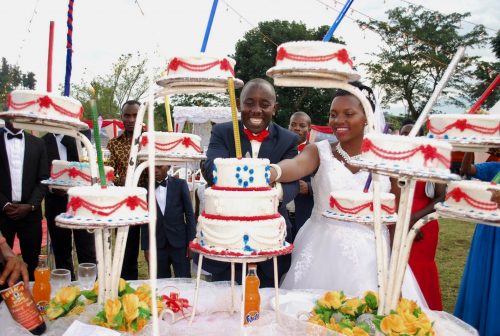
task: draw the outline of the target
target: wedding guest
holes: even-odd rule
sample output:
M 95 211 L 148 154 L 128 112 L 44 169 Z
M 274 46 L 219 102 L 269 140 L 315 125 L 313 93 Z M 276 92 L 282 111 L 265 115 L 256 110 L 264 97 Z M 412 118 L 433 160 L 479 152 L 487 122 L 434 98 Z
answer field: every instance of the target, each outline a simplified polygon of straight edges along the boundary
M 115 177 L 114 184 L 118 186 L 124 186 L 127 172 L 129 156 L 132 143 L 133 133 L 137 116 L 141 103 L 135 100 L 129 100 L 122 105 L 121 112 L 121 119 L 124 125 L 124 130 L 121 135 L 110 140 L 107 145 L 107 148 L 110 152 L 109 165 L 114 168 Z M 121 277 L 126 280 L 138 280 L 138 261 L 140 238 L 140 226 L 130 226 L 126 243 L 123 266 L 121 273 Z M 144 173 L 139 180 L 139 186 L 146 187 L 146 176 Z
M 278 109 L 274 87 L 266 80 L 258 78 L 251 80 L 245 84 L 240 95 L 240 102 L 241 120 L 238 124 L 243 157 L 264 158 L 270 159 L 270 163 L 276 163 L 284 159 L 293 157 L 297 155 L 297 136 L 289 131 L 272 122 L 272 118 Z M 216 124 L 212 130 L 205 166 L 205 179 L 210 187 L 213 183 L 213 177 L 212 173 L 215 159 L 236 157 L 236 153 L 232 122 Z M 282 197 L 278 211 L 287 221 L 287 240 L 290 241 L 292 237 L 292 230 L 285 205 L 295 198 L 298 192 L 298 181 L 281 184 Z M 205 260 L 202 267 L 213 275 L 213 281 L 230 280 L 230 264 Z M 262 287 L 274 287 L 274 277 L 272 261 L 258 264 L 258 272 Z M 288 269 L 289 263 L 288 256 L 279 257 L 279 277 Z M 238 275 L 235 279 L 242 279 Z
M 188 248 L 189 242 L 194 239 L 196 232 L 195 220 L 189 190 L 186 180 L 174 177 L 168 175 L 168 171 L 171 167 L 167 166 L 155 166 L 157 217 L 156 233 L 158 278 L 171 278 L 171 266 L 176 277 L 191 278 L 190 268 L 191 252 Z M 148 265 L 150 261 L 149 254 L 149 232 L 148 225 L 142 225 L 142 246 Z
M 43 140 L 14 127 L 12 123 L 7 120 L 4 128 L 0 133 L 0 162 L 4 163 L 0 165 L 0 196 L 0 229 L 8 244 L 12 249 L 15 236 L 19 239 L 23 260 L 27 263 L 30 280 L 34 280 L 33 273 L 38 263 L 38 256 L 41 250 L 42 238 L 42 218 L 41 203 L 48 188 L 40 182 L 49 177 L 46 148 Z

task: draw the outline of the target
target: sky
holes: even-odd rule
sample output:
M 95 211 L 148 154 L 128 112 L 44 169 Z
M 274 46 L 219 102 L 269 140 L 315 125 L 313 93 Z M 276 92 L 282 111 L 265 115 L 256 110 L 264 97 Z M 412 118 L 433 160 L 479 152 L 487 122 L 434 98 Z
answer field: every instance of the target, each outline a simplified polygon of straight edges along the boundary
M 83 79 L 87 81 L 100 74 L 110 73 L 111 66 L 121 54 L 138 52 L 149 57 L 153 67 L 165 68 L 169 58 L 173 56 L 187 56 L 199 53 L 213 0 L 74 0 L 73 61 L 72 83 L 78 83 Z M 55 21 L 53 65 L 53 87 L 55 91 L 64 81 L 66 49 L 66 23 L 68 0 L 0 0 L 0 7 L 3 14 L 0 23 L 1 38 L 0 57 L 4 57 L 12 64 L 18 64 L 23 71 L 34 71 L 37 79 L 37 89 L 46 90 L 49 21 Z M 243 37 L 244 33 L 256 26 L 258 22 L 276 19 L 301 21 L 309 27 L 332 24 L 342 6 L 335 0 L 219 0 L 218 6 L 207 47 L 206 53 L 210 55 L 233 55 L 236 42 Z M 434 1 L 410 0 L 414 3 L 445 14 L 471 12 L 468 21 L 485 24 L 487 31 L 492 37 L 500 27 L 500 0 L 448 0 Z M 345 17 L 333 36 L 343 38 L 358 63 L 374 60 L 370 53 L 376 53 L 383 44 L 377 34 L 367 30 L 363 32 L 353 20 Z M 407 0 L 355 0 L 351 8 L 366 14 L 375 19 L 382 20 L 386 18 L 385 11 L 400 6 L 408 6 Z M 492 61 L 494 56 L 489 47 L 478 50 L 467 50 L 466 53 L 480 56 L 487 61 Z M 347 16 L 356 19 L 367 19 L 358 13 L 349 11 Z M 462 27 L 464 31 L 472 29 L 472 24 L 464 23 Z M 360 72 L 365 75 L 362 67 Z

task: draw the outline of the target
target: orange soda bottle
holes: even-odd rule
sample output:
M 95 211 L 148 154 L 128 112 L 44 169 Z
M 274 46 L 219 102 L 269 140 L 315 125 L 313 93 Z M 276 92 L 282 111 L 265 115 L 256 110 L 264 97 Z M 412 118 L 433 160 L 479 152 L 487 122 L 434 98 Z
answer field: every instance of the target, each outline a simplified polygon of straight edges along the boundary
M 244 311 L 244 315 L 245 319 L 244 324 L 247 324 L 259 319 L 260 313 L 260 295 L 259 293 L 260 281 L 257 275 L 256 268 L 258 267 L 254 264 L 249 264 L 247 277 L 246 278 L 245 298 Z
M 50 278 L 50 270 L 48 266 L 48 259 L 47 255 L 39 255 L 39 260 L 38 265 L 34 272 L 35 281 L 33 287 L 32 292 L 33 298 L 38 308 L 43 315 L 45 313 L 45 309 L 48 304 L 50 300 L 51 289 Z

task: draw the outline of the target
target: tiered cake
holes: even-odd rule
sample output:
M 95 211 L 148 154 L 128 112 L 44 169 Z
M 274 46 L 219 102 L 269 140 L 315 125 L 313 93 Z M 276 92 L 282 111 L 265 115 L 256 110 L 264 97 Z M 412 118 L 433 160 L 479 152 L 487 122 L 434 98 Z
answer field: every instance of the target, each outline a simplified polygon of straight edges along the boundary
M 444 114 L 440 115 L 431 115 L 427 123 L 427 127 L 429 131 L 429 137 L 433 137 L 454 140 L 478 139 L 483 140 L 493 139 L 500 140 L 500 115 L 463 114 Z
M 284 218 L 278 213 L 278 198 L 277 191 L 269 187 L 270 169 L 269 160 L 265 159 L 215 159 L 214 164 L 214 185 L 205 191 L 205 210 L 199 217 L 197 229 L 197 237 L 191 245 L 195 250 L 202 250 L 216 254 L 237 256 L 242 255 L 270 254 L 287 248 L 285 243 L 286 225 Z
M 155 132 L 155 155 L 158 157 L 180 157 L 184 158 L 189 157 L 200 158 L 200 159 L 204 158 L 203 151 L 201 147 L 201 138 L 197 135 L 187 133 L 169 132 Z M 139 156 L 143 156 L 147 155 L 148 136 L 148 132 L 146 132 L 141 135 Z
M 89 163 L 64 161 L 60 160 L 53 160 L 49 180 L 44 181 L 45 184 L 50 184 L 66 186 L 90 186 L 92 181 Z M 112 185 L 114 177 L 114 169 L 108 166 L 104 166 L 107 183 Z
M 75 126 L 82 128 L 88 128 L 85 123 L 80 121 L 83 114 L 83 108 L 80 102 L 70 97 L 66 97 L 51 93 L 28 90 L 14 90 L 9 94 L 7 103 L 8 111 L 0 114 L 2 116 L 11 118 L 20 117 L 42 120 Z
M 99 226 L 101 224 L 104 226 L 140 224 L 147 222 L 148 218 L 148 206 L 146 198 L 146 189 L 138 187 L 102 187 L 94 184 L 94 186 L 74 187 L 68 190 L 69 199 L 66 212 L 56 217 L 57 224 L 74 224 Z
M 356 191 L 350 190 L 333 191 L 330 195 L 330 210 L 324 211 L 324 216 L 340 220 L 346 220 L 364 222 L 373 222 L 373 193 L 371 192 Z M 394 194 L 388 193 L 380 193 L 382 222 L 395 222 L 397 218 Z
M 347 50 L 345 45 L 330 42 L 312 41 L 296 41 L 282 44 L 278 47 L 275 66 L 267 71 L 267 75 L 274 79 L 274 84 L 280 86 L 297 86 L 320 87 L 335 87 L 335 82 L 342 81 L 344 82 L 357 80 L 361 77 L 353 68 L 353 63 Z

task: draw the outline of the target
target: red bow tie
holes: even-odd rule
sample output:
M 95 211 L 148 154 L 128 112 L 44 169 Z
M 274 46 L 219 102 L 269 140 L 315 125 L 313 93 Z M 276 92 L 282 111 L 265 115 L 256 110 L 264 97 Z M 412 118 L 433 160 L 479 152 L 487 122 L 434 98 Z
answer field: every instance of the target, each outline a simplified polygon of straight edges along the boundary
M 305 143 L 301 143 L 303 144 L 299 144 L 298 147 L 298 151 L 299 153 L 303 150 L 306 145 Z
M 269 132 L 268 130 L 264 130 L 260 133 L 256 135 L 255 135 L 247 129 L 245 127 L 244 132 L 250 141 L 254 141 L 263 142 L 263 140 L 269 136 Z

